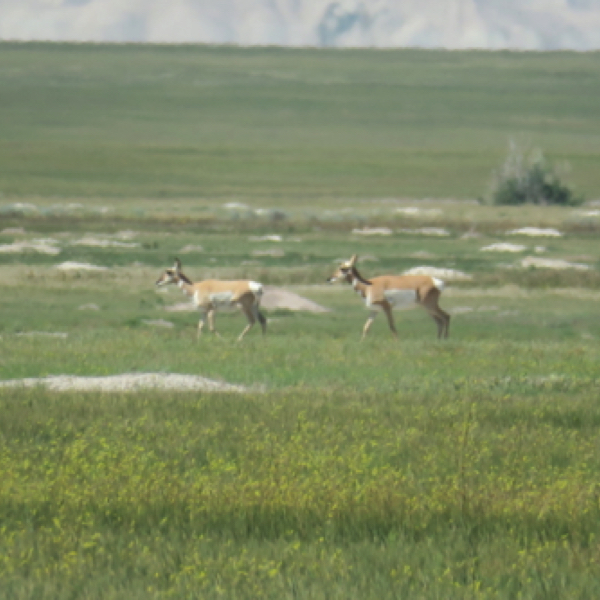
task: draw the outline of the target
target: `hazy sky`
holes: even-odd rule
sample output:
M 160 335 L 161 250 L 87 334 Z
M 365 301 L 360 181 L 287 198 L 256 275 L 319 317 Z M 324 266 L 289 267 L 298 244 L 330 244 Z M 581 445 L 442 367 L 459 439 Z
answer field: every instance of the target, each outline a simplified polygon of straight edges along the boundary
M 230 43 L 243 45 L 348 46 L 477 48 L 560 49 L 590 50 L 600 48 L 600 0 L 236 0 L 0 0 L 0 40 L 59 40 L 113 42 L 179 42 Z

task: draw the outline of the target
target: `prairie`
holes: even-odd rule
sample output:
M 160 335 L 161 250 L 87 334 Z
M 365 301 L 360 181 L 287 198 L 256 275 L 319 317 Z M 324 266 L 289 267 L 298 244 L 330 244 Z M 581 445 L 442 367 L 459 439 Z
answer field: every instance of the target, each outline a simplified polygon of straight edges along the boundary
M 544 54 L 345 51 L 31 44 L 2 44 L 0 138 L 3 168 L 0 174 L 0 382 L 60 375 L 189 374 L 247 387 L 247 393 L 169 390 L 53 392 L 43 387 L 0 387 L 0 580 L 5 598 L 311 598 L 593 598 L 600 592 L 598 476 L 600 285 L 598 250 L 598 105 L 591 100 L 598 83 L 595 54 Z M 218 314 L 219 338 L 196 338 L 196 313 L 169 309 L 185 300 L 179 289 L 156 290 L 153 282 L 177 255 L 190 278 L 250 278 L 300 294 L 330 310 L 326 314 L 270 308 L 268 335 L 252 330 L 241 344 L 234 343 L 245 321 L 240 314 Z M 393 340 L 380 316 L 364 343 L 358 343 L 367 312 L 348 286 L 324 284 L 339 262 L 357 252 L 364 277 L 428 266 L 447 274 L 441 306 L 452 315 L 449 340 L 435 340 L 435 325 L 422 310 L 396 312 L 399 340 Z M 476 203 L 513 133 L 532 137 L 552 158 L 571 162 L 573 178 L 590 202 L 579 209 L 492 207 Z M 513 231 L 537 227 L 539 237 Z
M 504 158 L 511 137 L 539 147 L 556 163 L 569 162 L 577 189 L 588 197 L 598 198 L 599 119 L 600 65 L 597 53 L 452 52 L 405 50 L 334 50 L 181 46 L 1 43 L 0 86 L 2 92 L 0 189 L 5 196 L 155 198 L 161 206 L 165 198 L 241 199 L 293 205 L 379 198 L 476 198 L 484 193 L 492 172 Z

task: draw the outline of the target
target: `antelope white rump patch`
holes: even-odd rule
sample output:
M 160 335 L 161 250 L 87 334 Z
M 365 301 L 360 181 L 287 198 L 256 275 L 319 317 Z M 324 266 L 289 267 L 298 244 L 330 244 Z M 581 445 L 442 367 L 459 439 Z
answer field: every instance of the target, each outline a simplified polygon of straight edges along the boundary
M 261 283 L 253 281 L 249 281 L 248 284 L 251 291 L 259 295 L 263 294 L 263 286 Z

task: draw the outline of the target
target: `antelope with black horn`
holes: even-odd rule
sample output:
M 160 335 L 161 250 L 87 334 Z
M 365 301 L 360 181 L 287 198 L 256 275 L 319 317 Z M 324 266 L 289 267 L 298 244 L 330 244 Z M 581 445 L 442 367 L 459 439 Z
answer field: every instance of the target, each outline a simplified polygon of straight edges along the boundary
M 191 298 L 195 306 L 199 309 L 201 316 L 198 326 L 198 338 L 207 322 L 211 333 L 218 334 L 215 328 L 215 314 L 219 310 L 239 307 L 247 318 L 248 323 L 238 338 L 240 342 L 257 321 L 261 324 L 263 334 L 266 333 L 267 323 L 266 319 L 259 309 L 264 289 L 262 284 L 254 281 L 244 280 L 223 281 L 219 280 L 206 280 L 194 283 L 181 271 L 181 262 L 176 257 L 174 265 L 171 269 L 166 269 L 156 282 L 156 286 L 163 286 L 169 284 L 176 284 L 185 294 Z
M 331 277 L 327 281 L 331 283 L 338 280 L 346 281 L 352 285 L 354 290 L 361 295 L 370 314 L 363 328 L 362 339 L 364 339 L 378 313 L 382 310 L 386 315 L 391 333 L 397 338 L 392 309 L 396 307 L 405 307 L 416 304 L 425 309 L 436 322 L 438 331 L 438 338 L 448 338 L 450 316 L 439 307 L 438 303 L 441 293 L 444 288 L 444 282 L 438 278 L 425 275 L 383 275 L 368 279 L 361 276 L 356 267 L 358 258 L 355 253 L 350 260 L 342 263 Z

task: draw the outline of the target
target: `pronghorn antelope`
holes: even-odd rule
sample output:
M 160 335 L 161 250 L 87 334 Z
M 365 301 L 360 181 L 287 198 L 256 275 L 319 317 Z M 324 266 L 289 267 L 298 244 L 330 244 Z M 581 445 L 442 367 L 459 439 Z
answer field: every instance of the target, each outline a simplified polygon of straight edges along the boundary
M 450 316 L 439 307 L 438 301 L 444 286 L 444 282 L 432 276 L 420 275 L 387 275 L 375 277 L 369 280 L 363 278 L 356 269 L 357 255 L 353 255 L 351 259 L 341 264 L 336 271 L 327 281 L 331 283 L 340 279 L 352 284 L 354 290 L 364 298 L 366 307 L 370 310 L 370 314 L 363 328 L 362 339 L 366 336 L 375 318 L 380 310 L 385 311 L 392 334 L 397 337 L 392 311 L 393 307 L 406 306 L 416 303 L 424 308 L 436 322 L 438 329 L 438 338 L 448 337 L 448 332 Z
M 209 331 L 217 335 L 214 324 L 216 310 L 239 307 L 245 315 L 249 322 L 238 338 L 240 342 L 246 334 L 258 320 L 262 328 L 262 333 L 266 333 L 266 319 L 259 309 L 260 302 L 263 292 L 263 287 L 261 283 L 244 280 L 231 281 L 209 280 L 194 283 L 181 272 L 181 261 L 176 258 L 173 268 L 165 270 L 156 282 L 157 287 L 172 283 L 178 285 L 186 295 L 190 296 L 201 313 L 201 317 L 198 326 L 198 338 L 208 320 Z

